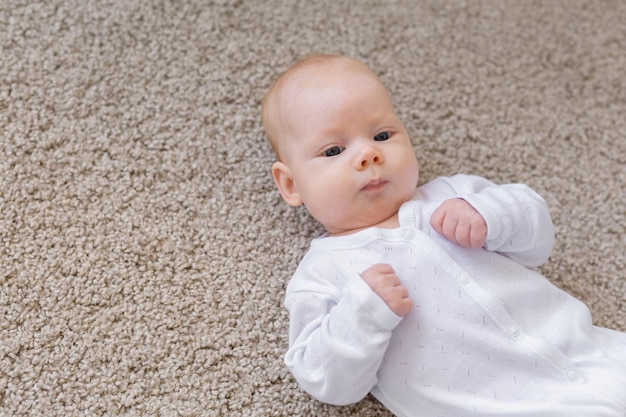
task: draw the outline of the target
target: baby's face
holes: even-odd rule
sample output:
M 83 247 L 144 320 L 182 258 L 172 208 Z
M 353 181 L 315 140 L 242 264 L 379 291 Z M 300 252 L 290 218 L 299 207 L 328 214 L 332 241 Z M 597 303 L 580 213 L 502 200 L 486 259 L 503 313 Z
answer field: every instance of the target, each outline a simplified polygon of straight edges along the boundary
M 396 214 L 401 204 L 411 198 L 418 181 L 418 164 L 405 128 L 395 113 L 391 99 L 379 79 L 367 69 L 333 68 L 329 70 L 319 71 L 313 76 L 297 77 L 286 86 L 281 99 L 280 149 L 283 161 L 290 171 L 299 199 L 291 204 L 304 204 L 312 215 L 332 234 L 339 234 L 377 225 Z

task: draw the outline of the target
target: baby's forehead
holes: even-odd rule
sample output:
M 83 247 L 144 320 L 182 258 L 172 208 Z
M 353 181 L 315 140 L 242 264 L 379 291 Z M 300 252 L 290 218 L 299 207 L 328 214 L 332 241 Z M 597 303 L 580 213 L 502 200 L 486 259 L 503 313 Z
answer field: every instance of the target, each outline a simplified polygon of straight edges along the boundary
M 289 126 L 292 116 L 302 115 L 302 111 L 307 112 L 310 106 L 318 106 L 320 102 L 336 96 L 336 91 L 344 91 L 347 95 L 358 94 L 367 85 L 376 84 L 375 91 L 388 98 L 388 92 L 379 77 L 368 67 L 358 61 L 346 60 L 342 62 L 319 63 L 291 69 L 275 86 L 275 90 L 272 95 L 271 116 L 277 128 L 285 128 Z
M 309 99 L 316 100 L 324 100 L 324 97 L 339 90 L 347 91 L 355 89 L 359 90 L 365 85 L 375 83 L 381 87 L 380 91 L 387 92 L 386 88 L 377 76 L 368 68 L 363 65 L 362 67 L 348 66 L 333 68 L 318 67 L 312 68 L 305 68 L 293 73 L 280 84 L 275 92 L 276 103 L 281 112 L 289 113 L 302 106 L 307 106 Z
M 284 76 L 284 86 L 290 88 L 300 88 L 313 87 L 327 84 L 333 81 L 338 81 L 358 75 L 367 75 L 378 81 L 378 78 L 369 67 L 358 61 L 346 58 L 340 58 L 334 60 L 308 63 L 295 66 L 288 71 Z

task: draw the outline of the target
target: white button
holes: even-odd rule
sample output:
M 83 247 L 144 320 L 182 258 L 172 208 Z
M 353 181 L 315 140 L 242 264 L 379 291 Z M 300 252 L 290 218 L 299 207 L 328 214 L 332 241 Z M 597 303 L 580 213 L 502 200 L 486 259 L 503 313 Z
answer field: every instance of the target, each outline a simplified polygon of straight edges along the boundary
M 464 274 L 461 274 L 458 278 L 460 283 L 464 285 L 468 284 L 471 280 L 471 279 L 468 275 Z
M 579 375 L 577 371 L 575 369 L 571 368 L 567 370 L 567 376 L 570 381 L 574 381 L 578 379 Z
M 521 332 L 521 331 L 517 326 L 513 325 L 512 324 L 509 328 L 509 335 L 512 337 L 516 338 L 520 336 Z
M 409 228 L 402 230 L 402 235 L 404 239 L 409 240 L 413 239 L 413 237 L 415 237 L 416 232 L 412 229 L 407 229 Z

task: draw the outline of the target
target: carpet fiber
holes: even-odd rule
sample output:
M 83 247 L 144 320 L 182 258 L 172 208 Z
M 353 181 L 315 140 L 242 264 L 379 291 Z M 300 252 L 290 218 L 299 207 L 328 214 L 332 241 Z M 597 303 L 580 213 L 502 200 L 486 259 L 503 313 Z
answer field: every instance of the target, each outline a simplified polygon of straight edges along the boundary
M 338 52 L 364 60 L 378 73 L 389 88 L 412 139 L 421 167 L 421 181 L 461 172 L 481 175 L 498 182 L 526 182 L 547 199 L 558 231 L 554 255 L 541 269 L 552 282 L 589 304 L 597 324 L 626 331 L 626 194 L 626 3 L 619 0 L 472 1 L 406 0 L 243 1 L 215 0 L 3 0 L 0 11 L 0 415 L 310 416 L 389 416 L 371 396 L 351 407 L 333 407 L 318 403 L 300 390 L 281 360 L 287 346 L 288 317 L 282 303 L 286 284 L 311 239 L 323 231 L 303 210 L 285 206 L 268 175 L 273 156 L 260 127 L 260 100 L 273 79 L 296 59 L 314 52 Z

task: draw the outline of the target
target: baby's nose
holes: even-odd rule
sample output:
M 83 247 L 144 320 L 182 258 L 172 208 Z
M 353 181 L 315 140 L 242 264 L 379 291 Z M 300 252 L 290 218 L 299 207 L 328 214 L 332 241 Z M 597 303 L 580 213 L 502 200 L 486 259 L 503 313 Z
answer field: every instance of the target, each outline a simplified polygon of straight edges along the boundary
M 384 160 L 382 153 L 373 147 L 369 146 L 364 149 L 362 154 L 358 161 L 358 168 L 361 169 L 373 164 L 381 164 Z

